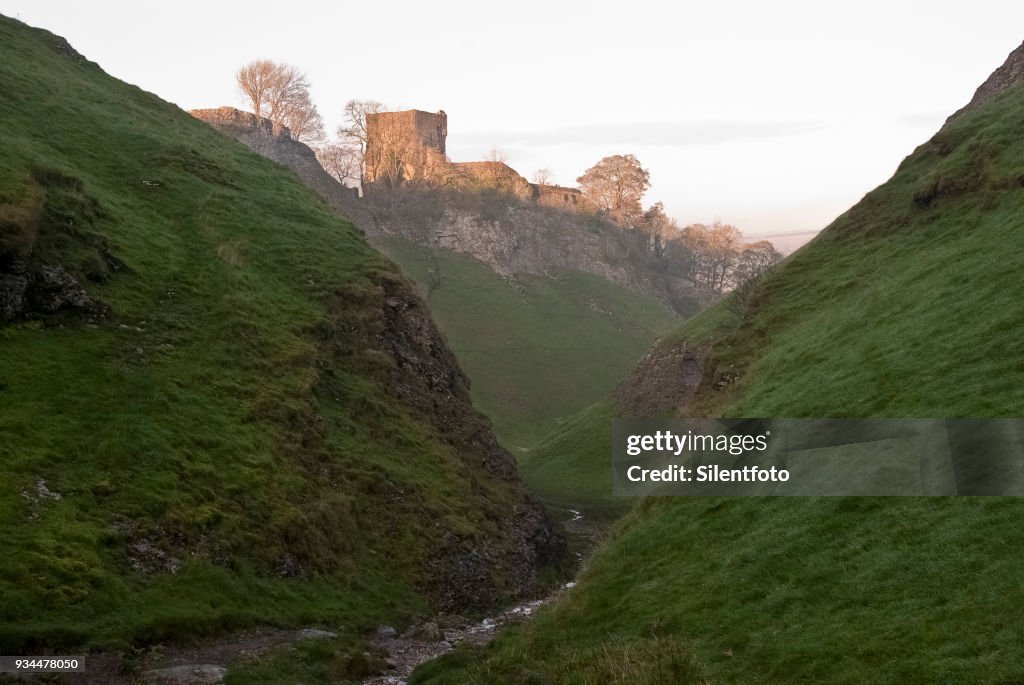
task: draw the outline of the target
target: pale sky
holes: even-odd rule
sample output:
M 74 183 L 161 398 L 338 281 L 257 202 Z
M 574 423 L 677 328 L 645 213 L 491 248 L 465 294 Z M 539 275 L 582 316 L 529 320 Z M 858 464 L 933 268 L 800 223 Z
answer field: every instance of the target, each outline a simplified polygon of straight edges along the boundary
M 380 100 L 396 109 L 446 110 L 449 118 L 448 152 L 454 161 L 479 160 L 493 145 L 505 150 L 511 165 L 528 178 L 540 166 L 553 169 L 556 182 L 570 185 L 588 167 L 607 154 L 634 153 L 652 173 L 647 202 L 661 200 L 681 224 L 721 219 L 754 236 L 817 231 L 891 174 L 902 159 L 939 128 L 946 117 L 969 100 L 975 88 L 1024 40 L 1024 3 L 1001 0 L 913 1 L 907 0 L 675 2 L 640 0 L 626 2 L 398 0 L 257 2 L 0 0 L 0 12 L 67 37 L 73 46 L 113 75 L 185 108 L 241 105 L 233 74 L 245 62 L 261 57 L 290 62 L 309 72 L 315 100 L 332 130 L 340 121 L 343 104 L 353 98 Z

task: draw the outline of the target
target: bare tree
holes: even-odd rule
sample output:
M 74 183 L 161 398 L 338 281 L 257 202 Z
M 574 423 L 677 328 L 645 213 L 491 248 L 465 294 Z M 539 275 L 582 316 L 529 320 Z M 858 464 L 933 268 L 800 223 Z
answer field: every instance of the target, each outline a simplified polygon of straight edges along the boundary
M 720 294 L 758 277 L 780 261 L 782 256 L 768 240 L 744 244 L 740 231 L 736 227 L 716 221 L 710 225 L 696 224 L 685 227 L 679 234 L 675 242 L 682 243 L 686 248 L 679 253 L 691 256 L 684 265 L 689 278 L 710 293 Z
M 268 118 L 274 121 L 283 122 L 284 117 L 292 110 L 302 106 L 302 100 L 308 101 L 310 84 L 306 75 L 294 66 L 279 62 L 276 66 L 276 80 L 268 92 L 267 101 L 269 108 Z
M 648 210 L 644 212 L 637 226 L 647 234 L 649 249 L 659 255 L 663 254 L 666 243 L 678 233 L 679 228 L 674 219 L 668 216 L 664 209 L 663 203 L 659 201 L 652 205 Z
M 534 183 L 540 185 L 551 185 L 551 181 L 553 177 L 553 173 L 550 169 L 545 167 L 535 171 L 532 178 Z
M 349 187 L 358 187 L 361 182 L 360 160 L 356 150 L 346 145 L 339 143 L 329 143 L 316 149 L 317 158 L 323 168 L 333 177 L 341 183 Z
M 485 157 L 485 161 L 504 163 L 508 163 L 508 157 L 505 151 L 494 145 Z
M 583 193 L 594 206 L 606 212 L 611 219 L 623 226 L 634 226 L 641 218 L 642 212 L 641 199 L 650 185 L 649 171 L 644 169 L 634 154 L 607 156 L 586 171 L 577 180 Z
M 265 117 L 293 129 L 293 135 L 298 129 L 298 138 L 313 141 L 324 126 L 309 93 L 310 85 L 307 76 L 297 68 L 285 63 L 278 63 L 268 60 L 256 60 L 240 68 L 236 74 L 237 86 L 250 103 L 256 117 Z
M 723 293 L 732 283 L 732 272 L 738 261 L 740 248 L 742 244 L 742 233 L 734 226 L 716 221 L 711 225 L 698 228 L 698 242 L 702 259 L 704 284 L 716 293 Z
M 366 174 L 366 157 L 369 135 L 367 124 L 367 115 L 379 113 L 385 109 L 382 103 L 371 100 L 350 100 L 344 107 L 344 123 L 338 128 L 337 133 L 340 140 L 340 144 L 350 149 L 357 159 L 360 179 L 365 178 Z
M 737 286 L 744 281 L 755 279 L 770 269 L 776 264 L 782 260 L 783 256 L 770 241 L 763 240 L 744 245 L 739 255 L 737 264 L 732 279 Z
M 237 83 L 244 96 L 249 99 L 254 114 L 258 117 L 262 116 L 264 108 L 268 101 L 270 91 L 278 81 L 277 65 L 269 60 L 256 60 L 240 68 L 236 74 Z
M 290 128 L 292 139 L 312 145 L 323 144 L 326 140 L 326 135 L 323 120 L 316 106 L 312 101 L 308 91 L 303 90 L 283 105 L 277 121 Z

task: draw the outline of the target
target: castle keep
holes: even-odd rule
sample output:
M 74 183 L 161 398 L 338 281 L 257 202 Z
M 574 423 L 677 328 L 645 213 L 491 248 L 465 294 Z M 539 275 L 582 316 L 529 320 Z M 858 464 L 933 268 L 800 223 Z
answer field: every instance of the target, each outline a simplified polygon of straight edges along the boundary
M 365 155 L 365 169 L 364 186 L 382 182 L 391 185 L 397 185 L 406 180 L 428 180 L 437 175 L 440 169 L 448 164 L 445 148 L 447 132 L 447 116 L 443 110 L 435 114 L 417 110 L 372 113 L 366 115 L 367 144 Z
M 505 163 L 496 161 L 465 162 L 457 163 L 451 162 L 446 155 L 447 115 L 443 110 L 436 113 L 413 110 L 396 112 L 382 112 L 366 116 L 367 142 L 363 183 L 364 190 L 372 191 L 373 186 L 379 184 L 392 187 L 411 181 L 453 187 L 492 188 L 547 206 L 578 209 L 583 207 L 582 193 L 576 188 L 531 183 Z

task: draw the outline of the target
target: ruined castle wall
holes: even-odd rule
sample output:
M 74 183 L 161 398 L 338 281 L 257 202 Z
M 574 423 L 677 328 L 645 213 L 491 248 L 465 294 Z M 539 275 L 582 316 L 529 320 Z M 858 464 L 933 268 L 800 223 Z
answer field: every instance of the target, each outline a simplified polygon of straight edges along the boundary
M 503 162 L 489 161 L 470 162 L 450 164 L 451 172 L 462 185 L 473 188 L 491 188 L 514 195 L 521 198 L 530 199 L 533 195 L 533 191 L 529 183 L 520 174 Z
M 417 110 L 398 112 L 383 112 L 367 115 L 367 146 L 365 162 L 366 182 L 370 184 L 383 181 L 396 183 L 407 180 L 427 180 L 436 175 L 447 162 L 446 153 L 447 117 L 444 112 L 430 113 Z
M 425 147 L 434 148 L 442 155 L 446 155 L 447 117 L 445 112 L 431 113 L 415 110 L 412 124 L 416 135 Z
M 410 181 L 423 182 L 432 186 L 473 190 L 494 189 L 547 207 L 575 211 L 587 209 L 579 189 L 545 184 L 532 184 L 504 162 L 491 161 L 452 163 L 446 157 L 447 117 L 444 111 L 433 113 L 416 110 L 367 114 L 367 149 L 365 159 L 364 191 L 373 192 L 373 185 L 396 185 Z
M 397 112 L 384 112 L 367 114 L 367 131 L 370 144 L 395 143 L 409 143 L 422 147 L 432 148 L 444 155 L 447 132 L 447 117 L 444 112 L 430 113 L 416 110 Z
M 542 184 L 531 184 L 534 200 L 540 205 L 562 209 L 579 210 L 584 209 L 584 202 L 582 192 L 575 188 Z

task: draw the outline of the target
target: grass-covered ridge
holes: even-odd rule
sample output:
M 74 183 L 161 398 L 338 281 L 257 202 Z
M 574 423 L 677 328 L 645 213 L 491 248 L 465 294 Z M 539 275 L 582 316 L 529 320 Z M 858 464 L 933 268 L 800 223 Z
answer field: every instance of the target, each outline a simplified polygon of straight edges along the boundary
M 1024 558 L 1020 499 L 864 498 L 676 498 L 647 501 L 627 516 L 566 599 L 521 629 L 506 635 L 482 655 L 464 653 L 421 670 L 419 683 L 962 683 L 1009 683 L 1024 680 L 1024 601 L 1018 580 Z M 707 350 L 704 381 L 695 401 L 680 410 L 687 415 L 766 416 L 1020 417 L 1024 411 L 1024 286 L 1024 87 L 1018 86 L 958 117 L 904 161 L 893 178 L 836 220 L 825 232 L 737 301 L 721 303 L 663 340 L 653 354 L 667 358 L 685 343 Z M 560 497 L 590 496 L 588 469 L 607 471 L 610 444 L 591 437 L 597 422 L 583 417 L 579 427 L 590 435 L 555 438 L 584 451 L 572 454 Z
M 505 279 L 474 258 L 441 249 L 433 249 L 399 238 L 384 239 L 381 246 L 408 274 L 428 289 L 436 277 L 441 282 L 430 291 L 430 307 L 471 381 L 474 403 L 492 419 L 499 437 L 520 459 L 528 459 L 526 450 L 578 411 L 607 394 L 629 370 L 637 357 L 678 321 L 670 309 L 651 297 L 632 292 L 595 275 L 571 271 L 548 275 L 520 274 L 514 281 Z
M 28 653 L 34 647 L 73 645 L 114 646 L 166 637 L 193 637 L 251 623 L 323 624 L 355 633 L 374 622 L 426 611 L 429 598 L 443 603 L 470 586 L 494 588 L 476 598 L 481 605 L 515 592 L 530 580 L 510 575 L 530 550 L 513 544 L 513 530 L 539 511 L 520 485 L 503 470 L 484 420 L 460 408 L 461 374 L 395 266 L 371 249 L 351 224 L 335 215 L 288 171 L 258 156 L 151 94 L 112 79 L 49 33 L 0 17 L 0 261 L 21 257 L 65 267 L 99 304 L 89 314 L 49 316 L 0 328 L 0 639 L 5 653 Z M 485 547 L 490 561 L 460 584 L 446 578 L 446 560 Z

